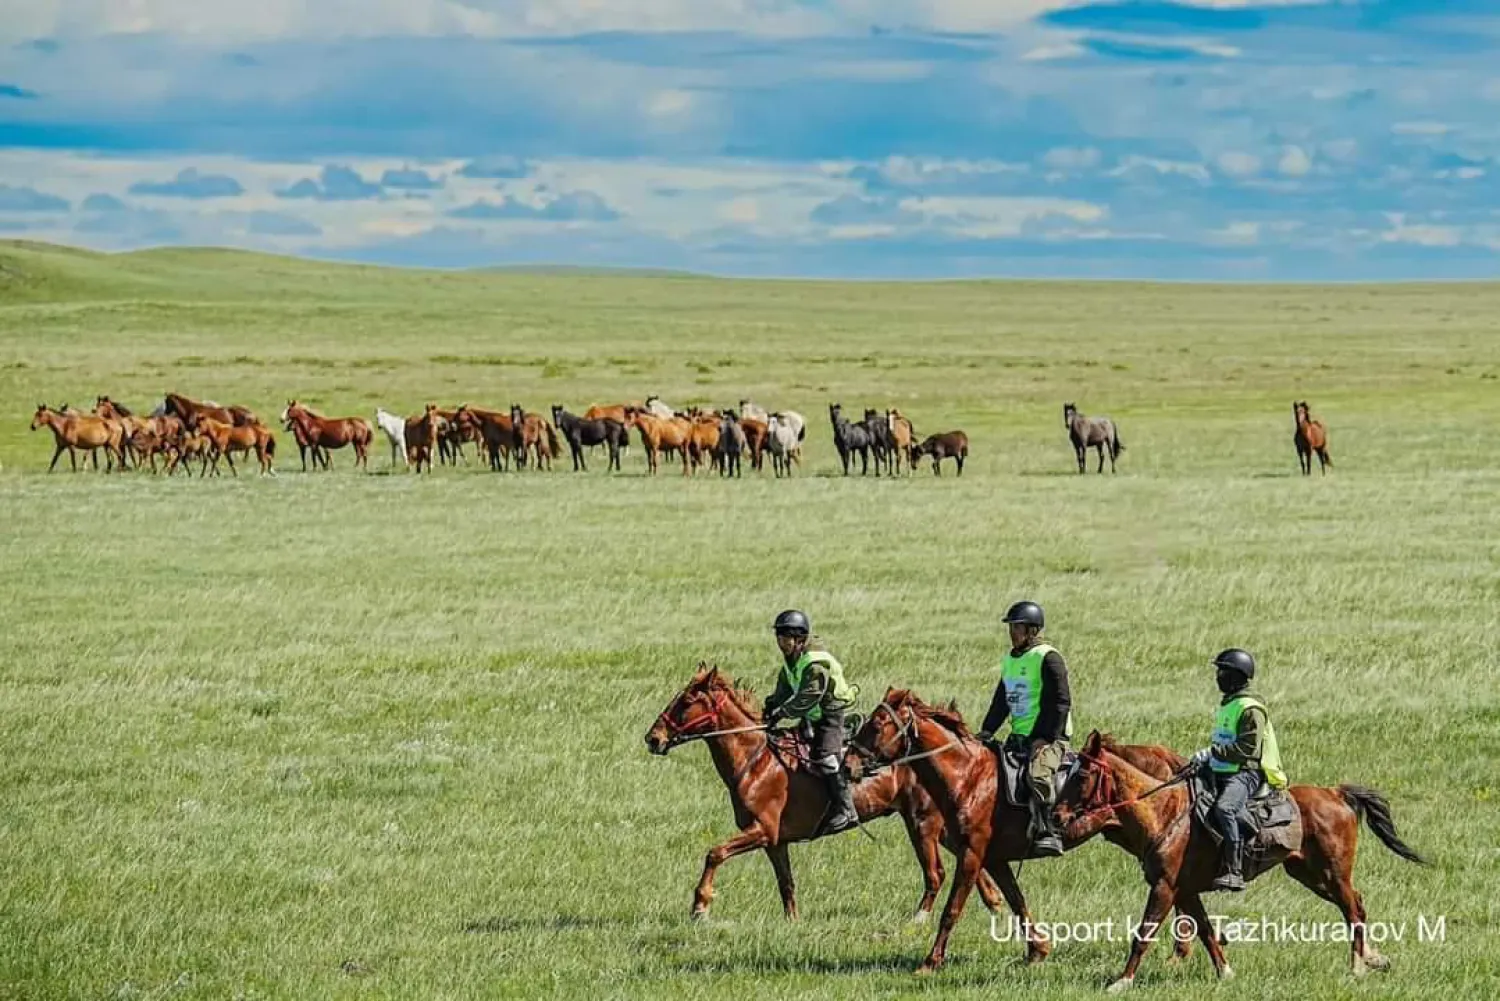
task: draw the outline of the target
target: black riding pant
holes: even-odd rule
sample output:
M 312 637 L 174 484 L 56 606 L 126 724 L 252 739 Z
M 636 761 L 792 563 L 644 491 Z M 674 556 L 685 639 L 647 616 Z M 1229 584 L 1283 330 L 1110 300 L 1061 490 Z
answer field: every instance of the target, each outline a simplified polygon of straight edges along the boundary
M 816 721 L 805 721 L 803 725 L 809 744 L 809 753 L 813 769 L 821 774 L 830 774 L 838 770 L 842 764 L 844 732 L 844 711 L 824 709 L 820 719 Z
M 1212 814 L 1214 823 L 1226 842 L 1242 842 L 1240 820 L 1245 814 L 1247 803 L 1262 783 L 1262 775 L 1258 770 L 1242 768 L 1239 772 L 1227 775 L 1214 774 L 1217 792 Z

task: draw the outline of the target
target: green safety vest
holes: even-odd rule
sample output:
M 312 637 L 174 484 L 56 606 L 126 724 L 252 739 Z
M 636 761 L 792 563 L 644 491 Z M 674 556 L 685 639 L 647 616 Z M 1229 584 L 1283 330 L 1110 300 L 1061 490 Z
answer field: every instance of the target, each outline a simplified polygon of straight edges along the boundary
M 1028 738 L 1040 713 L 1040 699 L 1042 688 L 1042 663 L 1047 653 L 1054 651 L 1054 647 L 1044 643 L 1036 645 L 1017 657 L 1007 653 L 1003 659 L 1002 678 L 1011 719 L 1011 734 Z M 1061 739 L 1070 740 L 1072 736 L 1071 709 L 1065 719 Z
M 823 664 L 831 682 L 830 694 L 838 702 L 851 706 L 855 700 L 858 690 L 846 682 L 840 662 L 828 651 L 810 650 L 805 652 L 792 664 L 783 666 L 783 678 L 793 693 L 800 691 L 807 668 L 814 663 Z M 815 705 L 807 713 L 805 718 L 812 723 L 822 719 L 822 705 Z
M 1215 715 L 1211 742 L 1214 747 L 1229 745 L 1237 740 L 1240 719 L 1246 709 L 1257 708 L 1266 713 L 1265 705 L 1253 697 L 1240 696 L 1221 705 Z M 1267 711 L 1267 716 L 1262 737 L 1262 755 L 1259 765 L 1267 781 L 1273 788 L 1282 789 L 1288 785 L 1288 779 L 1282 767 L 1277 739 Z M 1210 756 L 1210 764 L 1213 771 L 1220 774 L 1234 774 L 1241 770 L 1242 765 L 1221 760 L 1216 756 Z

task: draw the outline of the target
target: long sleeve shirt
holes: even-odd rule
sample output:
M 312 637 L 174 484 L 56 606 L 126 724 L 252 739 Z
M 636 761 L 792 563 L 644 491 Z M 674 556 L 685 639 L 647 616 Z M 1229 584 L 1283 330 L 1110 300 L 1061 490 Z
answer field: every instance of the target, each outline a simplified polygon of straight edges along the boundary
M 1044 656 L 1042 664 L 1042 683 L 1038 716 L 1032 729 L 1031 738 L 1051 742 L 1061 739 L 1063 727 L 1071 707 L 1071 696 L 1065 660 L 1057 650 L 1051 650 Z M 981 728 L 982 733 L 994 734 L 1009 716 L 1009 706 L 1003 681 L 996 688 Z M 1012 656 L 1020 656 L 1026 650 L 1018 649 L 1011 651 Z

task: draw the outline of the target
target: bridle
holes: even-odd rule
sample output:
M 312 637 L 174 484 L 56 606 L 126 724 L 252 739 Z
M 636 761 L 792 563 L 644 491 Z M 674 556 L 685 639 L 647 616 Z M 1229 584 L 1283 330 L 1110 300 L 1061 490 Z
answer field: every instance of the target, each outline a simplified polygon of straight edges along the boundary
M 907 706 L 910 716 L 904 719 L 886 701 L 881 701 L 871 712 L 870 717 L 872 721 L 877 713 L 884 709 L 895 726 L 902 743 L 902 752 L 889 761 L 881 761 L 877 752 L 864 746 L 857 741 L 851 741 L 850 746 L 863 761 L 869 763 L 871 772 L 876 772 L 899 765 L 939 755 L 961 745 L 962 741 L 957 737 L 941 747 L 931 750 L 913 753 L 916 726 L 915 711 Z
M 1116 802 L 1108 802 L 1114 793 L 1113 774 L 1101 756 L 1080 751 L 1075 762 L 1075 769 L 1096 769 L 1098 773 L 1098 783 L 1088 802 L 1096 804 L 1074 815 L 1068 822 L 1073 824 L 1096 815 L 1111 814 L 1126 807 L 1134 805 L 1170 787 L 1186 782 L 1192 775 L 1191 767 L 1184 767 L 1167 780 L 1134 797 Z
M 692 741 L 727 735 L 766 730 L 765 724 L 761 724 L 725 729 L 718 729 L 724 706 L 728 699 L 728 693 L 720 689 L 710 700 L 710 705 L 706 710 L 680 722 L 673 719 L 667 709 L 658 715 L 657 722 L 669 732 L 668 748 Z M 701 692 L 694 695 L 706 694 Z

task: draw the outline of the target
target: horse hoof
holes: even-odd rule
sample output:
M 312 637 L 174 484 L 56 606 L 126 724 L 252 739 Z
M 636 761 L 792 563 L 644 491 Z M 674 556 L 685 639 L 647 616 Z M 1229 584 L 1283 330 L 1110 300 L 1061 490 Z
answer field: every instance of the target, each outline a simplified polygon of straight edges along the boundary
M 694 908 L 690 915 L 690 921 L 701 924 L 707 921 L 708 917 L 708 908 Z
M 932 913 L 929 909 L 923 909 L 916 912 L 912 919 L 912 924 L 922 925 L 926 924 L 931 920 Z
M 1033 945 L 1028 948 L 1025 957 L 1025 961 L 1028 965 L 1040 963 L 1046 960 L 1050 954 L 1051 950 L 1050 946 Z
M 1390 960 L 1386 957 L 1380 954 L 1371 952 L 1364 957 L 1364 966 L 1369 970 L 1380 972 L 1387 972 L 1390 968 Z
M 1235 976 L 1233 969 L 1227 963 L 1218 971 L 1217 975 L 1219 980 L 1232 980 Z
M 1123 977 L 1110 984 L 1107 988 L 1107 993 L 1114 995 L 1121 994 L 1131 989 L 1134 981 L 1134 977 Z
M 929 959 L 923 962 L 914 972 L 916 976 L 930 976 L 936 972 L 938 968 L 938 964 Z

